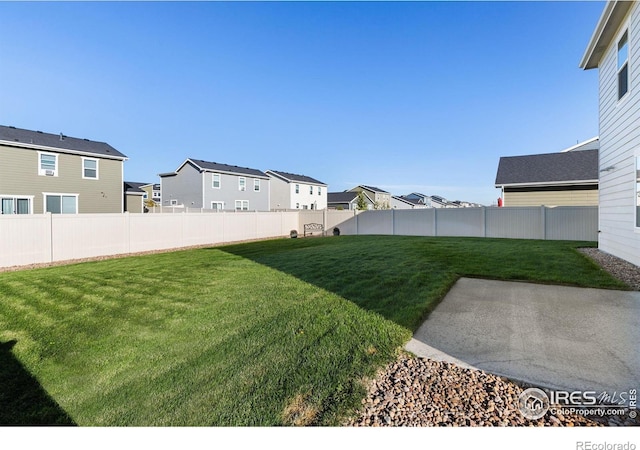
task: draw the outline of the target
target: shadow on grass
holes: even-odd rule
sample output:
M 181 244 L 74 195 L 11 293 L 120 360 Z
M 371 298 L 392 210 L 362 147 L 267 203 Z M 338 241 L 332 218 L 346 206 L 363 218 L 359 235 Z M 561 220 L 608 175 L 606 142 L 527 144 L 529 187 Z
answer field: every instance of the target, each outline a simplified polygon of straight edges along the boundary
M 49 395 L 32 375 L 25 369 L 17 358 L 13 355 L 12 350 L 17 340 L 0 343 L 0 426 L 71 426 L 76 425 L 69 416 Z
M 445 261 L 422 257 L 421 250 L 415 246 L 415 239 L 400 237 L 380 237 L 369 241 L 355 237 L 333 237 L 268 241 L 246 245 L 233 245 L 216 248 L 230 254 L 245 258 L 293 276 L 298 279 L 338 295 L 369 311 L 374 312 L 412 331 L 418 327 L 444 296 L 459 277 Z

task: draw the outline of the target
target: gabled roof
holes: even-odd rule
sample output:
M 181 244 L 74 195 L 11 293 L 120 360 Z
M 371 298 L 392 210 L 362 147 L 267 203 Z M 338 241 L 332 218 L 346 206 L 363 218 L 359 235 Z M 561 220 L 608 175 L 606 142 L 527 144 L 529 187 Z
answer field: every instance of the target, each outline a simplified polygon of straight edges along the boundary
M 265 171 L 268 175 L 272 175 L 277 177 L 287 182 L 297 182 L 313 184 L 325 186 L 328 185 L 318 180 L 311 177 L 280 171 L 270 170 Z
M 424 205 L 424 204 L 420 202 L 415 200 L 409 199 L 403 196 L 392 196 L 392 199 L 394 199 L 398 201 L 403 202 L 412 206 L 419 205 Z
M 268 175 L 259 170 L 250 168 L 224 164 L 215 162 L 211 162 L 192 158 L 188 158 L 173 172 L 159 174 L 160 177 L 174 176 L 185 164 L 190 163 L 203 173 L 203 171 L 225 173 L 237 175 L 247 175 L 260 178 L 269 179 Z
M 419 205 L 423 206 L 425 205 L 423 201 L 422 200 L 418 200 L 404 196 L 393 196 L 391 197 L 398 200 L 413 205 Z
M 495 182 L 495 186 L 516 185 L 570 184 L 577 183 L 582 184 L 598 182 L 598 150 L 584 150 L 580 151 L 532 155 L 501 157 Z
M 633 3 L 632 1 L 608 1 L 598 22 L 580 63 L 579 67 L 585 69 L 597 68 L 605 52 L 614 38 L 626 15 Z
M 136 182 L 124 181 L 124 191 L 127 193 L 136 193 L 144 194 L 144 191 L 140 188 L 151 184 L 149 183 L 144 183 Z
M 359 188 L 361 188 L 372 192 L 379 193 L 388 194 L 390 193 L 379 188 L 373 186 L 363 185 L 359 185 L 352 189 L 353 190 Z
M 93 141 L 86 139 L 70 137 L 62 134 L 52 134 L 0 125 L 0 144 L 28 148 L 38 150 L 61 151 L 67 153 L 105 157 L 107 158 L 125 160 L 127 157 L 106 143 L 102 142 Z
M 331 192 L 327 193 L 327 203 L 349 203 L 357 199 L 358 195 L 358 192 L 345 191 L 343 192 Z M 369 200 L 369 202 L 373 203 L 373 200 L 364 192 L 365 197 Z

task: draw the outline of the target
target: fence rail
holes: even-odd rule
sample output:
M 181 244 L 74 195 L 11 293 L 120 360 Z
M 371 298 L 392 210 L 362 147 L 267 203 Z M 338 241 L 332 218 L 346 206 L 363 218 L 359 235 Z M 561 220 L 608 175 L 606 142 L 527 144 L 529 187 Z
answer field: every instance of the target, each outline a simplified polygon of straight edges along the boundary
M 196 211 L 147 214 L 89 214 L 67 215 L 40 214 L 28 215 L 0 215 L 0 267 L 15 266 L 130 253 L 266 238 L 289 236 L 291 230 L 303 230 L 306 223 L 322 224 L 325 235 L 332 235 L 335 227 L 344 235 L 374 235 L 459 236 L 598 241 L 598 207 L 533 207 L 499 208 L 481 208 L 366 211 L 362 212 L 333 210 L 276 212 L 220 212 L 213 214 L 200 214 Z

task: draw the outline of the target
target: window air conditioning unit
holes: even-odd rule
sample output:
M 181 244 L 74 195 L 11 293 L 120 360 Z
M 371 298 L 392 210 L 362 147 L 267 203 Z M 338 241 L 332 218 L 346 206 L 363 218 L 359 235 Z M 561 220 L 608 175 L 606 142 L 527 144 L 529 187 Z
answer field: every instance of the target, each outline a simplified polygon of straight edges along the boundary
M 54 176 L 55 172 L 52 170 L 45 170 L 45 175 L 48 176 Z

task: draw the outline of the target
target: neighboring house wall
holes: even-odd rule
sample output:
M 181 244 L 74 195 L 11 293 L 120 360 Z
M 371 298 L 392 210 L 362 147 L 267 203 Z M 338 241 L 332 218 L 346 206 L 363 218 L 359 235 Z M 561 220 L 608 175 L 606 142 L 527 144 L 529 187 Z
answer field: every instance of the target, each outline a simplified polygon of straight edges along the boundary
M 390 205 L 392 209 L 413 209 L 414 205 L 405 201 L 399 199 L 395 197 L 392 197 L 391 200 L 391 205 Z
M 626 4 L 610 2 L 606 6 L 603 18 L 608 17 L 607 23 L 612 33 L 608 42 L 599 42 L 592 53 L 597 53 L 600 46 L 608 45 L 600 60 L 596 61 L 599 72 L 600 179 L 599 184 L 599 249 L 625 259 L 640 266 L 640 220 L 637 216 L 640 199 L 638 192 L 637 169 L 640 156 L 640 5 L 636 2 Z M 628 32 L 628 92 L 619 100 L 618 87 L 618 44 L 625 31 Z M 614 15 L 608 16 L 609 9 L 621 7 L 630 7 L 625 16 L 619 19 Z M 583 59 L 582 68 L 596 67 Z
M 289 187 L 291 202 L 291 209 L 314 209 L 318 210 L 327 208 L 327 193 L 325 187 L 298 182 L 291 182 Z M 296 186 L 299 186 L 298 193 L 296 193 Z M 311 193 L 311 189 L 313 189 L 313 193 Z
M 270 197 L 271 209 L 295 209 L 295 202 L 292 207 L 291 196 L 291 191 L 289 183 L 275 176 L 271 176 L 270 185 Z
M 161 190 L 163 194 L 162 206 L 168 206 L 177 205 L 196 208 L 202 208 L 202 188 L 203 184 L 202 180 L 202 176 L 199 170 L 188 161 L 175 175 L 165 175 L 161 176 Z
M 132 213 L 143 213 L 143 195 L 137 194 L 133 194 L 129 193 L 125 195 L 125 211 Z
M 93 155 L 84 158 L 98 160 L 98 179 L 87 179 L 83 177 L 83 156 L 48 150 L 42 153 L 58 155 L 58 165 L 57 176 L 51 176 L 39 175 L 39 151 L 32 149 L 26 149 L 0 145 L 0 195 L 33 196 L 32 213 L 45 213 L 44 193 L 77 195 L 78 213 L 118 213 L 123 211 L 123 161 L 103 158 Z
M 521 206 L 598 206 L 598 189 L 593 187 L 588 187 L 583 190 L 575 189 L 559 190 L 556 188 L 542 189 L 536 190 L 512 188 L 505 188 L 504 195 L 504 206 L 512 207 Z
M 212 209 L 212 202 L 222 202 L 224 206 L 222 210 L 235 210 L 235 201 L 248 202 L 248 210 L 269 211 L 269 190 L 270 188 L 269 179 L 262 178 L 249 175 L 241 175 L 213 172 L 204 172 L 204 182 L 203 186 L 205 203 L 203 208 Z M 213 186 L 213 174 L 220 174 L 220 188 L 214 188 Z M 245 182 L 245 191 L 240 190 L 240 178 L 244 178 Z M 255 190 L 255 184 L 256 179 L 259 183 L 259 191 Z M 163 186 L 163 196 L 166 196 L 166 191 Z

